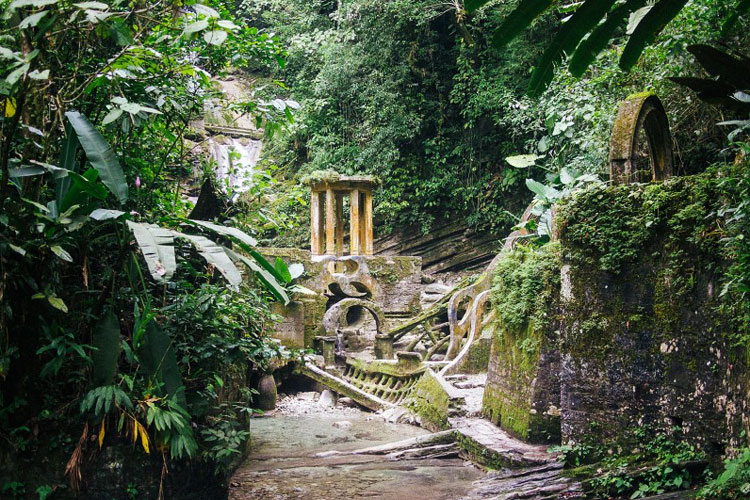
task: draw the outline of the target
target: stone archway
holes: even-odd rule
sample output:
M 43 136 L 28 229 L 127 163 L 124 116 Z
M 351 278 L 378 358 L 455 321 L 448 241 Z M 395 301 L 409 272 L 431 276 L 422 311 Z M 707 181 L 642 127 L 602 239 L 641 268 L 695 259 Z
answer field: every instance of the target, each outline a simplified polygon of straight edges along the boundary
M 352 352 L 361 352 L 375 347 L 377 335 L 381 333 L 385 325 L 385 315 L 383 311 L 378 305 L 371 301 L 358 298 L 344 298 L 333 305 L 327 310 L 323 318 L 322 323 L 327 335 L 333 337 L 338 337 L 340 333 L 342 338 L 340 349 Z
M 635 182 L 664 181 L 672 175 L 673 163 L 672 139 L 666 114 L 658 97 L 651 94 L 642 94 L 630 97 L 621 104 L 615 122 L 611 139 L 609 160 L 610 164 L 610 178 L 614 184 L 624 184 Z

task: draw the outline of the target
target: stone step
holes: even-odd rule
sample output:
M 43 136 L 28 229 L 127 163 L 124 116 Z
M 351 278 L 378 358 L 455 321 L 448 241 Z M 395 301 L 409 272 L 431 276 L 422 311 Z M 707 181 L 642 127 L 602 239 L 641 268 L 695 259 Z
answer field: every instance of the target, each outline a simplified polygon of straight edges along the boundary
M 512 468 L 527 467 L 555 463 L 557 459 L 555 454 L 548 453 L 546 445 L 534 445 L 526 443 L 514 438 L 498 427 L 481 418 L 475 417 L 449 419 L 451 425 L 457 433 L 459 443 L 466 457 L 480 464 L 497 469 L 508 467 Z

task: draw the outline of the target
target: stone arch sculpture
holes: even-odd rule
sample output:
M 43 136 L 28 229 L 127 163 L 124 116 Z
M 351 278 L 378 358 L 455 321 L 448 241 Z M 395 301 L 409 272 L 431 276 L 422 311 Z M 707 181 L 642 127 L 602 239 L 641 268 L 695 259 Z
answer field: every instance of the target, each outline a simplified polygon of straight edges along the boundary
M 378 346 L 378 339 L 385 326 L 385 315 L 383 311 L 378 305 L 371 301 L 359 298 L 350 298 L 339 300 L 327 310 L 322 321 L 323 327 L 329 337 L 337 339 L 336 353 L 341 354 L 345 351 L 358 352 L 374 347 L 377 351 L 383 348 Z M 366 324 L 373 325 L 367 318 L 368 311 L 374 320 L 375 331 L 369 330 Z
M 664 181 L 672 175 L 673 161 L 672 139 L 666 113 L 658 97 L 652 94 L 639 94 L 626 99 L 620 106 L 615 122 L 611 139 L 609 160 L 610 166 L 610 178 L 614 184 L 624 184 L 635 182 Z M 637 167 L 638 154 L 642 154 L 639 136 L 641 132 L 645 133 L 651 174 L 649 178 Z

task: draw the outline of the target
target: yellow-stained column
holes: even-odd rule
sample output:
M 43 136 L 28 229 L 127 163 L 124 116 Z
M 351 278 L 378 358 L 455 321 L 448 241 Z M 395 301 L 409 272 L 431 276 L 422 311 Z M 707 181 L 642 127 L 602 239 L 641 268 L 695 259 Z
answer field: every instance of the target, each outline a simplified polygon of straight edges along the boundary
M 335 255 L 335 196 L 332 189 L 326 189 L 326 205 L 325 209 L 326 213 L 326 225 L 325 230 L 326 238 L 325 253 L 328 255 Z
M 363 214 L 365 231 L 364 242 L 364 255 L 373 255 L 373 209 L 372 194 L 370 190 L 364 192 L 364 207 Z
M 337 256 L 343 256 L 344 240 L 344 231 L 343 212 L 344 194 L 339 192 L 340 193 L 335 193 L 336 205 L 335 216 L 336 214 L 335 243 L 335 251 Z
M 312 255 L 321 255 L 323 251 L 323 204 L 321 199 L 322 193 L 314 190 L 311 194 L 311 200 L 310 204 L 311 212 L 311 251 Z
M 350 255 L 360 255 L 360 213 L 359 190 L 353 189 L 350 194 Z

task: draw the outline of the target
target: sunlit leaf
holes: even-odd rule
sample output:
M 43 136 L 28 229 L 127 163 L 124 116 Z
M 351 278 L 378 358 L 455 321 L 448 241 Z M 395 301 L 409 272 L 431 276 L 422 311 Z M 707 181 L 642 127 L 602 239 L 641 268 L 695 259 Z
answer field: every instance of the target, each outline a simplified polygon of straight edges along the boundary
M 19 29 L 25 29 L 31 27 L 36 27 L 39 22 L 49 11 L 42 11 L 31 15 L 23 19 L 18 25 Z
M 50 247 L 51 251 L 60 258 L 65 261 L 69 262 L 73 262 L 73 258 L 72 257 L 68 252 L 58 245 L 53 245 L 55 246 Z
M 111 110 L 110 110 L 106 116 L 104 118 L 102 122 L 103 125 L 106 125 L 118 119 L 123 114 L 123 110 L 119 108 L 115 108 Z
M 213 30 L 205 33 L 203 35 L 204 40 L 208 43 L 212 45 L 216 45 L 216 46 L 220 45 L 227 39 L 228 33 L 223 30 Z
M 209 25 L 208 21 L 204 19 L 204 20 L 197 21 L 188 25 L 185 29 L 186 34 L 198 32 L 206 29 Z
M 517 155 L 506 157 L 505 160 L 512 166 L 516 168 L 527 168 L 533 166 L 535 163 L 541 156 L 533 154 L 523 154 L 521 155 Z
M 127 224 L 133 233 L 146 262 L 151 275 L 157 282 L 163 282 L 170 279 L 176 270 L 176 261 L 174 247 L 174 233 L 168 229 L 162 228 L 154 224 L 144 224 L 128 220 Z

